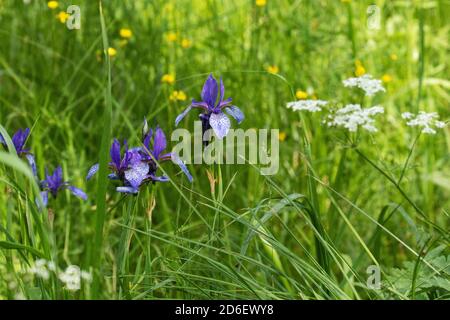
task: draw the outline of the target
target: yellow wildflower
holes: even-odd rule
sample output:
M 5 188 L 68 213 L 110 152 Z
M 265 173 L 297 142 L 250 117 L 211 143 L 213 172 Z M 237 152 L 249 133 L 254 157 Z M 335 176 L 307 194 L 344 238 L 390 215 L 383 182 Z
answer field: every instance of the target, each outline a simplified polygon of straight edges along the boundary
M 165 83 L 172 84 L 175 82 L 175 76 L 171 74 L 164 74 L 161 80 L 161 82 Z
M 111 57 L 113 57 L 117 55 L 117 50 L 115 48 L 109 47 L 107 51 L 108 55 Z
M 284 131 L 280 131 L 278 137 L 279 141 L 285 141 L 285 140 L 287 136 L 287 135 Z
M 392 81 L 392 76 L 389 75 L 389 74 L 385 74 L 382 76 L 382 80 L 384 83 L 388 83 Z
M 125 28 L 121 28 L 119 32 L 119 33 L 122 38 L 129 39 L 132 37 L 132 33 L 131 29 Z
M 355 72 L 354 72 L 357 77 L 359 77 L 365 74 L 366 72 L 366 71 L 362 64 L 360 60 L 356 60 L 355 63 Z
M 308 93 L 304 91 L 300 90 L 297 90 L 296 93 L 296 98 L 299 99 L 306 99 L 308 97 Z
M 167 33 L 166 37 L 167 41 L 171 42 L 175 42 L 177 39 L 177 34 L 174 32 L 170 32 L 168 33 Z
M 267 70 L 268 72 L 273 74 L 277 74 L 279 72 L 279 68 L 277 66 L 273 65 L 269 66 L 268 65 Z
M 397 61 L 398 59 L 398 58 L 397 54 L 393 53 L 390 55 L 390 57 L 392 61 Z
M 180 91 L 174 90 L 176 91 L 173 91 L 169 98 L 170 100 L 175 101 L 177 100 L 181 101 L 185 101 L 187 98 L 186 94 L 183 91 L 179 90 Z
M 48 1 L 47 6 L 48 4 L 48 8 L 54 10 L 52 9 L 56 9 L 59 5 L 58 1 Z
M 69 18 L 69 14 L 63 11 L 62 11 L 58 13 L 57 17 L 61 23 L 66 23 L 67 19 Z
M 191 47 L 192 43 L 191 40 L 187 39 L 182 39 L 181 44 L 181 45 L 183 48 L 187 48 Z
M 267 1 L 265 0 L 256 0 L 255 3 L 257 6 L 262 7 L 266 5 L 267 3 Z

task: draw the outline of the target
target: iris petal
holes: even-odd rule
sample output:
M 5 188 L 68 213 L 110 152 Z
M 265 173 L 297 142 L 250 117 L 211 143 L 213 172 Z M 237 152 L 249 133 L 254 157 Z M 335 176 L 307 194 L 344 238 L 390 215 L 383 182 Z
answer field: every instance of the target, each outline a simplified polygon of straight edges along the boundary
M 187 113 L 194 107 L 190 106 L 188 107 L 181 113 L 176 117 L 175 121 L 175 125 L 176 127 L 179 123 L 187 114 Z
M 184 162 L 175 154 L 172 153 L 171 156 L 172 161 L 180 167 L 180 168 L 187 177 L 190 182 L 194 181 L 193 180 L 193 178 L 186 166 Z
M 155 133 L 153 149 L 153 156 L 157 159 L 158 159 L 160 154 L 166 149 L 166 138 L 164 133 L 161 128 L 157 128 Z
M 96 174 L 99 168 L 99 164 L 97 164 L 99 163 L 95 164 L 90 168 L 86 177 L 86 180 L 90 180 L 94 174 Z
M 224 138 L 228 133 L 229 130 L 231 126 L 231 124 L 229 118 L 223 113 L 222 112 L 215 114 L 216 113 L 211 114 L 209 121 L 209 123 L 214 131 L 217 137 L 220 139 Z
M 131 165 L 130 169 L 126 170 L 124 175 L 126 180 L 131 186 L 132 187 L 136 189 L 140 186 L 142 182 L 146 177 L 149 171 L 149 166 L 147 163 L 138 161 L 140 162 L 135 163 Z
M 32 170 L 34 176 L 37 177 L 37 170 L 34 155 L 29 153 L 25 155 L 25 156 Z
M 237 121 L 239 125 L 242 121 L 243 121 L 245 117 L 243 113 L 238 107 L 234 106 L 231 106 L 226 108 L 225 107 L 225 111 Z
M 68 186 L 67 189 L 69 189 L 72 193 L 74 195 L 84 200 L 87 200 L 87 196 L 85 192 L 78 188 L 73 186 Z
M 117 192 L 124 193 L 134 194 L 138 193 L 138 189 L 136 188 L 124 186 L 120 187 L 117 187 L 116 190 Z
M 206 81 L 205 82 L 203 87 L 201 96 L 203 101 L 207 103 L 211 108 L 213 108 L 217 99 L 218 91 L 218 87 L 216 79 L 210 74 Z

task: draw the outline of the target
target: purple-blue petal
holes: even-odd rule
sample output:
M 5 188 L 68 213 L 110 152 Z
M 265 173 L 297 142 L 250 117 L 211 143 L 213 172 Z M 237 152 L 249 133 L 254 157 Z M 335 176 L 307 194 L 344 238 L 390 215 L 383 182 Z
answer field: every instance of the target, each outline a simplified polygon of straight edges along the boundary
M 90 168 L 86 177 L 86 180 L 90 180 L 94 174 L 96 174 L 99 169 L 99 164 L 97 164 L 99 163 L 95 164 Z
M 210 115 L 209 123 L 211 126 L 218 139 L 222 139 L 223 138 L 227 135 L 231 125 L 229 118 L 222 112 L 218 113 L 214 113 Z
M 222 78 L 221 76 L 220 81 L 220 98 L 218 102 L 218 105 L 223 101 L 225 90 Z
M 29 128 L 23 129 L 25 130 L 20 129 L 13 135 L 12 139 L 11 139 L 16 149 L 17 153 L 19 153 L 21 152 L 26 141 L 28 137 L 30 130 Z
M 211 73 L 205 82 L 203 87 L 201 96 L 203 101 L 207 103 L 210 107 L 214 107 L 217 99 L 218 91 L 218 85 L 216 80 Z
M 183 172 L 187 177 L 190 182 L 194 181 L 193 180 L 193 178 L 186 166 L 185 164 L 176 154 L 172 153 L 171 156 L 171 160 L 172 158 L 173 163 L 177 164 Z
M 160 155 L 166 148 L 166 138 L 164 133 L 162 129 L 158 127 L 156 130 L 154 139 L 153 152 L 153 156 L 157 159 L 158 159 Z
M 63 174 L 62 167 L 60 166 L 58 166 L 55 170 L 53 174 L 54 181 L 58 188 L 63 184 Z
M 48 201 L 48 191 L 44 191 L 40 192 L 40 200 L 42 201 L 43 207 L 47 207 Z M 40 202 L 38 198 L 36 198 L 36 201 L 35 201 L 39 209 L 41 209 Z
M 132 187 L 136 189 L 140 186 L 142 182 L 146 177 L 149 171 L 149 167 L 148 163 L 139 161 L 139 162 L 132 164 L 129 169 L 125 171 L 124 176 L 126 180 L 130 185 Z
M 74 195 L 84 200 L 87 200 L 87 196 L 85 192 L 78 188 L 73 186 L 68 186 L 67 189 L 69 189 L 72 193 Z
M 225 111 L 236 120 L 239 125 L 245 118 L 245 117 L 242 111 L 236 106 L 232 106 L 225 108 Z
M 136 188 L 124 186 L 120 187 L 117 187 L 116 190 L 117 192 L 124 193 L 134 194 L 138 193 L 139 190 Z
M 194 106 L 190 106 L 188 107 L 181 113 L 176 117 L 175 121 L 175 125 L 176 127 L 179 123 L 187 114 L 193 107 Z
M 113 180 L 119 180 L 119 176 L 115 173 L 112 173 L 108 175 L 108 179 Z
M 165 176 L 158 176 L 152 175 L 148 175 L 149 178 L 153 181 L 164 182 L 168 182 L 169 180 L 169 178 Z
M 34 155 L 29 153 L 28 152 L 25 156 L 32 170 L 34 176 L 37 177 L 37 170 Z
M 110 149 L 110 154 L 113 165 L 118 169 L 120 168 L 121 163 L 120 142 L 116 139 L 114 139 Z

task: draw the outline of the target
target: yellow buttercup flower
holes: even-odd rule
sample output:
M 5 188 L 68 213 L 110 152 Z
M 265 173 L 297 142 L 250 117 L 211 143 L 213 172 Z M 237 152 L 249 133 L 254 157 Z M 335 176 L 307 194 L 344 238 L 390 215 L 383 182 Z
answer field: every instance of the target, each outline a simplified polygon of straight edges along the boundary
M 355 63 L 355 72 L 354 72 L 357 77 L 359 77 L 365 74 L 366 72 L 365 68 L 363 66 L 361 61 L 360 60 L 356 60 Z
M 297 90 L 296 93 L 296 98 L 299 99 L 306 99 L 308 97 L 308 93 L 304 91 L 300 90 Z
M 69 14 L 63 11 L 62 11 L 58 13 L 57 17 L 61 23 L 66 23 L 67 19 L 69 18 Z
M 183 48 L 187 48 L 191 47 L 192 43 L 189 39 L 183 39 L 182 38 L 181 45 Z
M 365 74 L 366 72 L 364 67 L 362 66 L 357 66 L 355 69 L 355 75 L 359 77 Z
M 273 65 L 269 66 L 268 65 L 267 70 L 268 72 L 273 74 L 277 74 L 279 72 L 279 68 L 277 66 Z
M 387 83 L 391 82 L 393 78 L 388 74 L 384 74 L 382 77 L 382 81 L 385 83 Z
M 161 77 L 161 82 L 165 83 L 172 84 L 175 82 L 175 76 L 171 74 L 164 74 L 162 78 Z
M 262 7 L 266 5 L 267 3 L 267 1 L 265 0 L 256 0 L 255 3 L 257 6 Z
M 115 48 L 109 47 L 107 51 L 108 55 L 111 57 L 113 57 L 117 55 L 117 50 Z
M 57 8 L 59 5 L 58 1 L 48 1 L 47 5 L 49 9 L 53 9 L 52 10 Z
M 174 101 L 178 100 L 179 101 L 185 101 L 187 98 L 186 94 L 183 91 L 179 90 L 180 91 L 174 90 L 176 91 L 173 91 L 169 98 L 170 100 Z
M 390 59 L 393 61 L 397 61 L 398 59 L 398 58 L 397 54 L 393 53 L 390 55 Z
M 129 39 L 132 37 L 132 33 L 131 29 L 125 28 L 121 28 L 123 29 L 120 29 L 119 33 L 122 38 Z
M 287 136 L 287 135 L 284 131 L 280 131 L 278 137 L 279 141 L 285 141 L 285 140 Z
M 171 42 L 175 42 L 177 39 L 177 34 L 174 32 L 170 32 L 168 33 L 167 33 L 166 37 L 167 41 Z

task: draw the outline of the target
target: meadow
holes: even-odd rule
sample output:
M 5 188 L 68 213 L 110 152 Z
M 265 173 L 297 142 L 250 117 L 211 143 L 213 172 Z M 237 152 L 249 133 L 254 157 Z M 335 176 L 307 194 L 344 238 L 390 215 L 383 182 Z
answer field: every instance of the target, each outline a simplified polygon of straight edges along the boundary
M 88 1 L 0 0 L 0 209 L 0 299 L 415 299 L 442 300 L 450 298 L 450 159 L 449 0 L 276 0 L 180 0 Z M 171 132 L 180 127 L 192 131 L 201 111 L 203 123 L 220 133 L 225 120 L 212 121 L 226 113 L 233 129 L 278 129 L 279 167 L 275 175 L 262 175 L 260 164 L 185 164 L 170 160 Z M 209 75 L 222 82 L 236 109 L 211 110 L 220 91 Z M 183 119 L 177 118 L 194 98 L 197 104 Z M 130 153 L 123 151 L 126 138 Z M 142 168 L 147 176 L 136 177 Z

